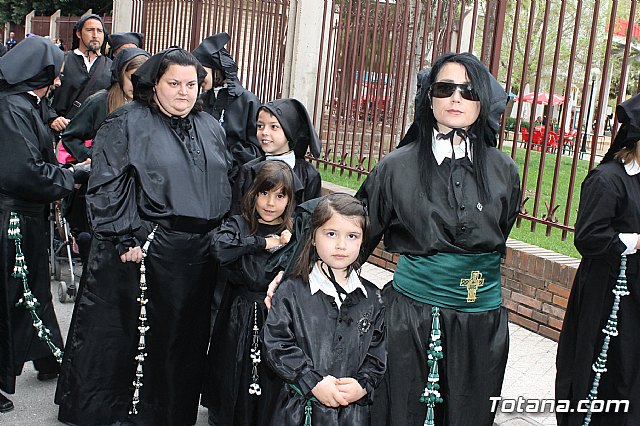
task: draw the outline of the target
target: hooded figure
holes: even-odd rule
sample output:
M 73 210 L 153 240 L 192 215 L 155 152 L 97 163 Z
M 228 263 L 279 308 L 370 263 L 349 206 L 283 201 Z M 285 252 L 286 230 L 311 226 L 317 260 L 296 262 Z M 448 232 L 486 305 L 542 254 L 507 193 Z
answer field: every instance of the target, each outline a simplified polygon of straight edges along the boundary
M 203 86 L 203 109 L 219 121 L 225 130 L 229 148 L 234 158 L 234 169 L 260 156 L 260 145 L 256 137 L 255 119 L 260 102 L 256 96 L 242 86 L 237 76 L 238 66 L 224 46 L 229 42 L 229 35 L 224 32 L 205 38 L 202 42 L 193 52 L 193 53 L 210 75 Z
M 233 189 L 232 211 L 237 211 L 239 207 L 239 201 L 252 183 L 262 163 L 266 160 L 278 160 L 285 161 L 294 171 L 294 190 L 297 204 L 319 197 L 321 193 L 321 178 L 319 173 L 312 164 L 305 160 L 305 156 L 308 150 L 317 159 L 321 153 L 321 142 L 310 117 L 305 107 L 299 100 L 290 98 L 274 100 L 262 105 L 259 110 L 257 135 L 263 145 L 263 151 L 267 153 L 241 167 Z M 262 121 L 275 119 L 284 133 L 287 143 L 281 150 L 273 151 L 273 132 L 268 124 Z
M 67 355 L 63 362 L 55 400 L 60 406 L 58 420 L 73 424 L 114 424 L 188 425 L 196 422 L 210 329 L 212 278 L 216 276 L 216 265 L 210 254 L 211 235 L 229 209 L 231 191 L 228 178 L 231 163 L 221 126 L 210 115 L 198 110 L 198 83 L 206 73 L 194 56 L 183 49 L 172 48 L 152 56 L 134 72 L 132 79 L 136 99 L 115 110 L 102 124 L 96 135 L 92 149 L 92 173 L 86 196 L 89 220 L 93 232 L 86 279 L 78 295 L 68 339 Z M 176 92 L 174 82 L 183 88 Z M 143 246 L 146 254 L 142 261 Z
M 640 322 L 640 256 L 639 252 L 640 214 L 640 95 L 636 95 L 615 108 L 621 126 L 611 147 L 600 164 L 589 172 L 581 187 L 579 208 L 575 226 L 574 244 L 582 256 L 572 287 L 558 344 L 556 367 L 555 395 L 558 400 L 570 401 L 569 409 L 555 412 L 559 426 L 585 425 L 585 412 L 579 412 L 580 401 L 586 399 L 597 382 L 597 401 L 626 400 L 628 411 L 591 413 L 591 426 L 616 426 L 640 424 L 640 367 L 637 361 L 640 356 L 640 344 L 637 338 L 637 326 Z M 612 322 L 616 331 L 610 335 L 606 357 L 606 371 L 596 380 L 592 367 L 602 352 L 605 338 L 604 329 L 610 329 Z M 617 290 L 621 288 L 621 275 L 626 278 L 627 295 Z M 614 304 L 614 291 L 623 296 Z M 617 313 L 616 321 L 610 320 L 612 313 Z M 624 268 L 622 256 L 627 257 Z
M 111 66 L 111 87 L 97 92 L 87 99 L 76 115 L 77 120 L 71 121 L 61 135 L 62 142 L 67 151 L 78 161 L 83 161 L 91 156 L 91 147 L 84 142 L 93 139 L 103 121 L 117 106 L 121 106 L 125 103 L 132 100 L 131 96 L 124 93 L 126 84 L 131 85 L 131 80 L 126 82 L 121 79 L 123 70 L 128 67 L 134 58 L 140 57 L 135 66 L 129 69 L 133 70 L 137 69 L 145 59 L 150 57 L 149 53 L 139 48 L 129 48 L 121 51 L 121 54 L 117 55 Z M 109 92 L 112 92 L 111 98 L 117 98 L 117 101 L 111 102 L 117 104 L 109 107 Z
M 136 47 L 138 48 L 142 48 L 144 34 L 137 32 L 124 32 L 120 33 L 113 33 L 108 36 L 109 52 L 109 56 L 112 58 L 116 57 L 119 52 L 123 49 Z
M 72 49 L 66 53 L 65 58 L 64 78 L 61 85 L 55 92 L 52 105 L 58 117 L 64 117 L 71 120 L 88 97 L 100 90 L 110 87 L 111 77 L 110 69 L 112 60 L 103 55 L 107 35 L 106 28 L 100 16 L 91 14 L 82 17 L 74 26 Z M 83 30 L 88 23 L 95 23 L 96 20 L 102 28 L 101 32 L 88 32 Z M 55 116 L 50 121 L 55 120 Z
M 28 287 L 39 303 L 34 312 L 50 332 L 47 338 L 58 348 L 62 348 L 62 339 L 52 303 L 47 249 L 49 244 L 47 233 L 49 226 L 45 219 L 50 203 L 71 193 L 75 173 L 58 165 L 53 150 L 53 141 L 41 118 L 38 106 L 59 73 L 65 55 L 52 42 L 40 37 L 30 37 L 18 44 L 0 59 L 0 181 L 0 253 L 3 257 L 0 261 L 0 390 L 7 393 L 15 393 L 16 376 L 22 373 L 25 361 L 33 360 L 40 380 L 56 379 L 59 366 L 48 344 L 38 338 L 32 315 L 23 304 L 16 304 L 23 297 L 24 281 L 12 276 L 16 262 L 18 242 L 21 247 L 28 270 L 26 280 Z M 19 239 L 10 238 L 8 231 L 12 217 L 18 218 L 20 231 Z M 0 412 L 11 410 L 14 405 L 0 393 Z

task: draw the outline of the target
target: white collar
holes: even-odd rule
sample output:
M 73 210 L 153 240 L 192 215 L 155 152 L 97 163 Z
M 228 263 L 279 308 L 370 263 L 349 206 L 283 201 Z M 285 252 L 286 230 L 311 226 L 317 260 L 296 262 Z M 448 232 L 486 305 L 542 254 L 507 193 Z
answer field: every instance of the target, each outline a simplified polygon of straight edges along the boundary
M 284 162 L 289 165 L 291 169 L 294 169 L 296 160 L 294 151 L 292 150 L 286 153 L 273 155 L 274 154 L 265 154 L 266 160 L 279 160 Z
M 445 158 L 452 158 L 452 152 L 455 151 L 455 158 L 458 159 L 464 157 L 466 151 L 466 155 L 472 162 L 472 154 L 470 145 L 468 139 L 463 139 L 459 145 L 454 145 L 452 150 L 450 139 L 438 139 L 437 136 L 439 133 L 435 128 L 433 131 L 432 146 L 432 150 L 435 158 L 438 165 L 441 165 Z M 464 149 L 466 145 L 468 148 Z
M 632 160 L 632 161 L 626 164 L 624 164 L 624 167 L 626 172 L 629 176 L 633 176 L 639 174 L 640 172 L 640 165 L 635 161 L 637 160 Z
M 321 291 L 327 295 L 333 297 L 339 310 L 342 303 L 333 284 L 324 274 L 316 263 L 313 268 L 309 276 L 309 280 L 310 290 L 312 295 L 320 291 Z M 346 284 L 342 286 L 347 293 L 351 293 L 357 289 L 361 289 L 366 298 L 368 296 L 365 288 L 355 271 L 352 271 L 347 278 Z
M 100 51 L 94 52 L 97 54 L 96 55 L 93 61 L 90 61 L 89 57 L 87 56 L 81 51 L 77 48 L 73 51 L 76 55 L 77 55 L 82 57 L 86 67 L 87 71 L 91 71 L 90 70 L 94 63 L 96 63 L 96 59 L 100 56 Z
M 32 91 L 28 91 L 27 93 L 33 96 L 37 99 L 37 103 L 39 106 L 39 104 L 41 100 L 41 98 Z

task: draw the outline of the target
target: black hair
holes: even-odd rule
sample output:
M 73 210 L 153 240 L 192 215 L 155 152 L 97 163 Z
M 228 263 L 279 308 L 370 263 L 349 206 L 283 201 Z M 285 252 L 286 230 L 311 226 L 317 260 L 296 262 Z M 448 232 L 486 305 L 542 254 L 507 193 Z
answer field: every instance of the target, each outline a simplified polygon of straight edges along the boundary
M 486 151 L 495 145 L 495 136 L 489 125 L 489 118 L 491 110 L 491 88 L 487 68 L 473 55 L 469 53 L 448 53 L 439 57 L 433 65 L 426 81 L 426 90 L 430 90 L 431 85 L 436 82 L 443 67 L 449 63 L 456 63 L 461 65 L 465 68 L 469 81 L 479 98 L 480 110 L 478 118 L 467 130 L 473 157 L 473 173 L 479 189 L 479 199 L 485 203 L 490 197 L 490 191 L 486 175 Z M 421 168 L 421 185 L 427 189 L 427 194 L 431 196 L 432 173 L 436 166 L 435 160 L 432 153 L 433 137 L 433 132 L 438 126 L 432 110 L 432 101 L 430 93 L 422 99 L 416 114 L 416 122 L 419 128 L 419 136 L 420 140 L 419 151 L 421 158 L 426 159 L 427 164 Z
M 249 223 L 250 233 L 253 234 L 257 231 L 259 216 L 255 209 L 257 196 L 260 192 L 272 190 L 276 188 L 282 187 L 282 191 L 288 198 L 288 203 L 281 217 L 284 221 L 281 225 L 275 232 L 278 234 L 286 229 L 292 230 L 292 217 L 296 202 L 294 192 L 293 173 L 289 165 L 284 162 L 277 160 L 270 160 L 264 162 L 250 187 L 241 200 L 241 210 L 244 217 Z
M 196 69 L 198 84 L 199 87 L 207 74 L 206 71 L 196 58 L 188 51 L 181 49 L 173 49 L 165 54 L 160 63 L 155 78 L 155 83 L 157 83 L 171 65 L 192 66 Z M 152 108 L 158 109 L 154 95 L 154 86 L 145 84 L 133 87 L 138 90 L 134 94 L 134 99 Z M 192 111 L 202 111 L 202 101 L 197 99 Z
M 357 260 L 348 267 L 348 274 L 355 270 L 359 270 L 363 261 L 366 260 L 364 254 L 364 250 L 367 244 L 369 225 L 369 220 L 367 212 L 363 203 L 351 195 L 343 193 L 333 193 L 323 198 L 316 206 L 311 217 L 311 227 L 305 235 L 302 249 L 295 265 L 290 275 L 300 277 L 304 282 L 308 282 L 310 274 L 318 257 L 314 244 L 315 232 L 335 214 L 339 214 L 351 218 L 356 218 L 363 232 L 360 250 L 360 254 Z

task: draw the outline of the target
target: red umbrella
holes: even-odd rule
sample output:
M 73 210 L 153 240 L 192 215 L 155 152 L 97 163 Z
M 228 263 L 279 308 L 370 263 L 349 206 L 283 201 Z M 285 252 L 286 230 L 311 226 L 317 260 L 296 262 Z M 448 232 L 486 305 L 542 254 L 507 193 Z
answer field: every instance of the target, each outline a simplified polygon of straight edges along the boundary
M 538 104 L 549 104 L 549 99 L 550 95 L 546 92 L 538 92 L 537 101 Z M 534 103 L 535 93 L 527 93 L 522 96 L 522 102 Z M 564 96 L 553 94 L 553 106 L 561 105 L 565 100 Z M 515 98 L 518 100 L 518 97 Z

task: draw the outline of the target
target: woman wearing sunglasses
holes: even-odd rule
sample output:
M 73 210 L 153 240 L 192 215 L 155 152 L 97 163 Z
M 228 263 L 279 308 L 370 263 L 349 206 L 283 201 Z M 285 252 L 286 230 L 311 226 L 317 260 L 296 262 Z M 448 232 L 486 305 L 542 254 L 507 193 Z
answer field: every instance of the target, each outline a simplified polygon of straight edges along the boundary
M 489 72 L 475 56 L 464 53 L 443 55 L 434 64 L 425 84 L 427 94 L 418 106 L 416 113 L 417 139 L 384 157 L 364 182 L 356 196 L 368 204 L 372 236 L 368 250 L 370 254 L 384 235 L 386 250 L 400 254 L 393 281 L 383 289 L 388 337 L 388 369 L 384 380 L 374 397 L 372 424 L 410 426 L 425 425 L 493 425 L 492 396 L 500 396 L 508 352 L 508 334 L 507 311 L 501 306 L 500 261 L 506 251 L 506 240 L 518 214 L 520 203 L 520 180 L 516 165 L 508 156 L 496 148 L 496 136 L 490 125 L 492 94 Z

